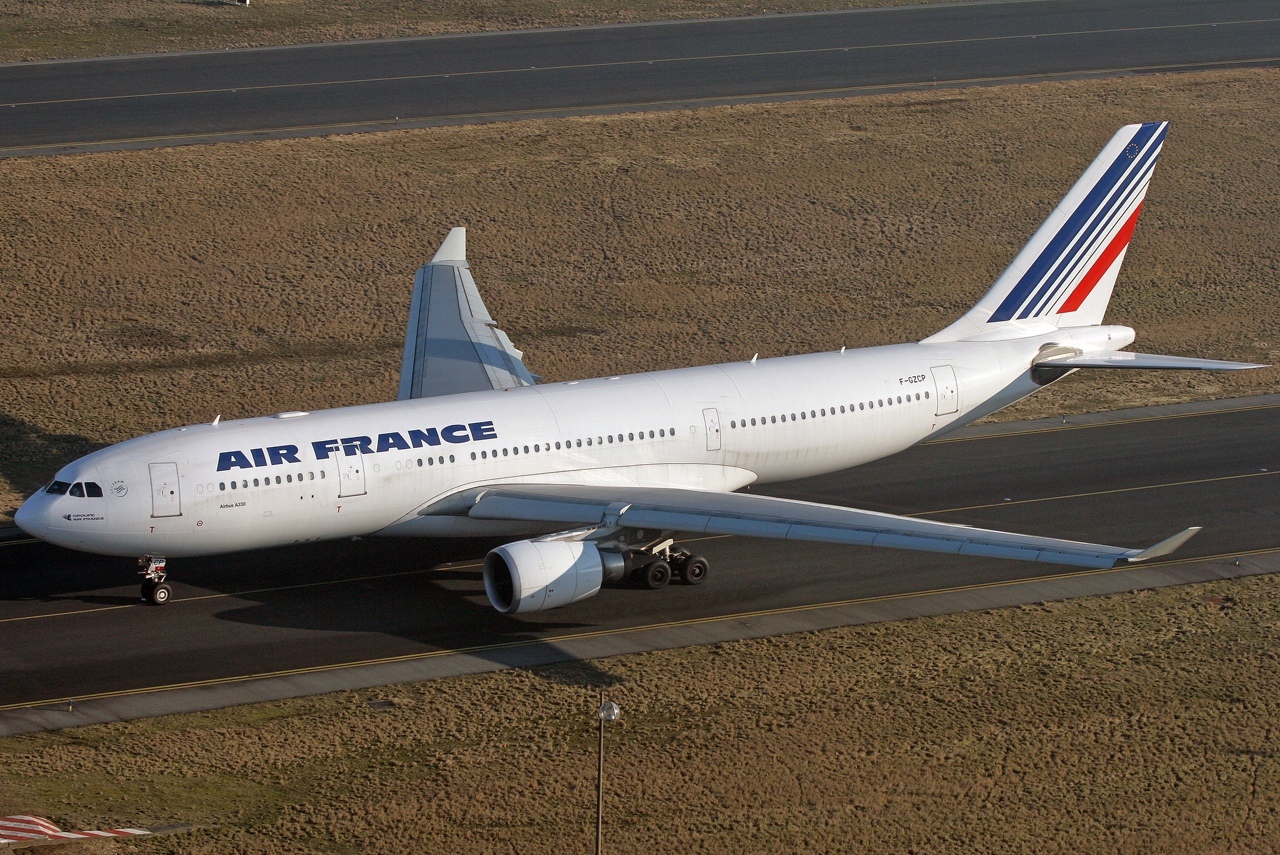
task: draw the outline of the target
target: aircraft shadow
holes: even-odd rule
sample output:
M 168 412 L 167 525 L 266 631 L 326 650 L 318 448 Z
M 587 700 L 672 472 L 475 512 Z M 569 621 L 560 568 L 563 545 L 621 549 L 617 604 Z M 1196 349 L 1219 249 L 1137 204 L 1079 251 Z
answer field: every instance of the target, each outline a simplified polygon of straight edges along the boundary
M 54 434 L 15 417 L 0 412 L 0 476 L 24 497 L 52 478 L 53 474 L 64 465 L 107 445 L 76 434 Z M 0 512 L 11 514 L 18 508 L 14 507 L 0 507 Z

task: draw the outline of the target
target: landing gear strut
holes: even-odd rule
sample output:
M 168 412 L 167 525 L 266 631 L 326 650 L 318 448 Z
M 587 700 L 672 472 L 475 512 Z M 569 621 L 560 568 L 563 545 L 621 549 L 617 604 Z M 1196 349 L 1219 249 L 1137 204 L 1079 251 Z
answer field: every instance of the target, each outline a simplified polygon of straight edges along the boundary
M 141 587 L 141 595 L 143 600 L 152 605 L 164 605 L 168 603 L 172 595 L 172 590 L 166 582 L 167 574 L 165 570 L 167 560 L 163 557 L 147 555 L 139 559 L 138 566 L 146 568 L 139 573 L 145 578 Z

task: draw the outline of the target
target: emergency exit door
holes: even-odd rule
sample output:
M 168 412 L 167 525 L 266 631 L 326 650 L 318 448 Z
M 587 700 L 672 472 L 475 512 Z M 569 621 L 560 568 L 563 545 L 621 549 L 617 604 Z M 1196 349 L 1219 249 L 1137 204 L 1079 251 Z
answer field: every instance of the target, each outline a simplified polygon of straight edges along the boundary
M 958 410 L 958 387 L 953 367 L 949 365 L 944 365 L 930 368 L 935 382 L 936 404 L 936 415 L 944 415 L 954 413 Z
M 707 408 L 703 410 L 707 440 L 707 451 L 718 451 L 721 447 L 721 430 L 717 408 Z
M 181 516 L 180 490 L 177 463 L 150 463 L 149 467 L 153 507 L 152 518 Z

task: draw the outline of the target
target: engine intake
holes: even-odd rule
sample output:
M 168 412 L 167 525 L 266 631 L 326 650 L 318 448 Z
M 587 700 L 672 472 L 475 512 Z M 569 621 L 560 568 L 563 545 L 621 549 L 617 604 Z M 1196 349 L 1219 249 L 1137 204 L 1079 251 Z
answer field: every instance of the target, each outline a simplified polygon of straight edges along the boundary
M 483 570 L 485 589 L 490 602 L 499 612 L 510 614 L 533 612 L 560 607 L 595 595 L 600 589 L 604 576 L 604 563 L 601 555 L 594 543 L 583 541 L 564 541 L 526 540 L 506 544 L 491 550 L 486 557 Z

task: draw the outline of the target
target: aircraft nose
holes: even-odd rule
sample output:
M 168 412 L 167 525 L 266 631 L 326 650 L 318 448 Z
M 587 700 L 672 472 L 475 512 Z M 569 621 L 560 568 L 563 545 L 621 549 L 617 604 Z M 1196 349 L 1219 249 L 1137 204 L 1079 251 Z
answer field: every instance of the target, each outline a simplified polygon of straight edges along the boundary
M 44 538 L 48 527 L 44 520 L 44 509 L 40 507 L 41 494 L 37 494 L 29 498 L 20 506 L 15 515 L 14 520 L 17 526 L 26 533 L 34 537 Z

